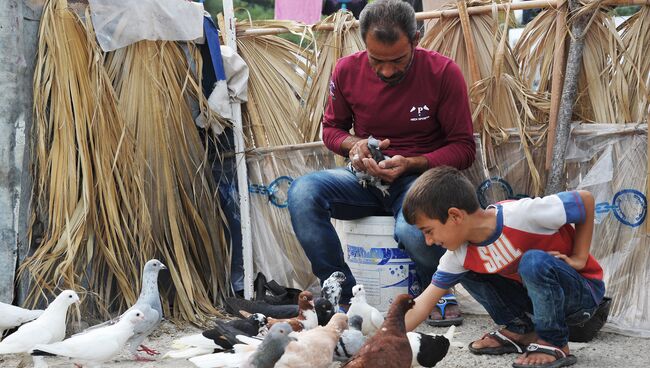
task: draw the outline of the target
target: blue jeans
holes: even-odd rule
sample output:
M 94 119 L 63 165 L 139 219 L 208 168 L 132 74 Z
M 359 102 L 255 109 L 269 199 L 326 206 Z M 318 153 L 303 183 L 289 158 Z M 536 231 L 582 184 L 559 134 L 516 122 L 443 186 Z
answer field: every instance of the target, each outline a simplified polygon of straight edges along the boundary
M 524 253 L 520 261 L 518 271 L 523 284 L 495 274 L 480 274 L 468 271 L 461 280 L 461 284 L 487 311 L 497 324 L 505 325 L 506 329 L 514 333 L 523 334 L 535 331 L 540 338 L 558 347 L 563 347 L 568 343 L 569 325 L 575 325 L 586 321 L 594 314 L 605 293 L 605 286 L 602 281 L 585 278 L 565 262 L 556 258 L 541 250 L 530 250 Z
M 342 271 L 346 276 L 341 299 L 341 303 L 348 303 L 351 296 L 351 289 L 356 282 L 348 266 L 345 262 L 340 240 L 331 222 L 331 218 L 349 220 L 378 215 L 393 215 L 396 221 L 395 230 L 395 239 L 400 247 L 406 250 L 416 265 L 416 270 L 420 279 L 428 284 L 445 250 L 439 247 L 428 247 L 420 230 L 406 222 L 402 214 L 401 207 L 404 196 L 418 175 L 410 175 L 399 178 L 389 187 L 389 196 L 384 196 L 377 188 L 370 186 L 364 188 L 359 184 L 355 175 L 344 167 L 310 173 L 297 179 L 291 184 L 288 194 L 288 206 L 294 231 L 299 241 L 312 265 L 312 271 L 322 282 L 336 271 Z

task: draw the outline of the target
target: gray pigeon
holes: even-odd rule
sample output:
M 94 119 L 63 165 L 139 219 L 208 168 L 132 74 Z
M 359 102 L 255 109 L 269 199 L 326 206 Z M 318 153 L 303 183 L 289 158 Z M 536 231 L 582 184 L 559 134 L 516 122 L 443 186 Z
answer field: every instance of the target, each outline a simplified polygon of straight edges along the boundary
M 292 332 L 292 326 L 285 322 L 280 322 L 273 325 L 262 342 L 243 336 L 237 336 L 238 339 L 243 340 L 244 344 L 235 344 L 232 351 L 198 356 L 189 359 L 194 365 L 200 368 L 232 367 L 253 368 L 274 367 L 275 363 L 283 354 L 285 349 L 289 342 L 296 340 L 288 335 Z
M 142 275 L 142 285 L 139 297 L 135 304 L 120 316 L 112 320 L 92 327 L 81 333 L 84 334 L 98 328 L 117 323 L 122 318 L 130 311 L 136 309 L 141 311 L 145 317 L 144 321 L 137 324 L 134 329 L 134 334 L 127 342 L 131 354 L 139 361 L 148 361 L 152 360 L 140 356 L 138 352 L 141 351 L 151 356 L 160 354 L 155 350 L 151 349 L 141 344 L 145 338 L 155 330 L 162 320 L 162 308 L 158 286 L 158 275 L 160 270 L 168 268 L 163 263 L 156 259 L 151 259 L 145 264 Z
M 363 319 L 361 316 L 356 315 L 349 318 L 348 322 L 349 328 L 343 332 L 334 351 L 334 360 L 341 361 L 347 361 L 358 352 L 365 342 L 366 338 L 361 331 Z
M 43 312 L 43 310 L 30 310 L 21 308 L 13 305 L 0 302 L 0 341 L 5 330 L 11 329 L 33 320 L 39 317 Z
M 292 331 L 292 327 L 287 323 L 279 323 L 272 327 L 269 332 L 269 336 L 273 334 L 272 338 L 267 337 L 242 367 L 243 368 L 273 368 L 275 364 L 283 354 L 287 345 L 296 339 L 288 336 Z
M 47 344 L 60 341 L 65 337 L 66 327 L 66 316 L 68 307 L 74 303 L 79 303 L 79 296 L 73 290 L 65 290 L 58 295 L 48 306 L 44 312 L 35 320 L 23 325 L 15 332 L 4 339 L 0 344 L 0 354 L 21 353 L 26 353 L 34 346 L 38 344 Z
M 349 163 L 348 168 L 353 172 L 354 172 L 360 185 L 366 188 L 370 185 L 376 187 L 385 196 L 389 195 L 388 190 L 391 184 L 384 184 L 380 178 L 371 175 L 366 172 L 358 171 Z M 382 161 L 391 158 L 382 153 L 379 147 L 380 141 L 375 138 L 371 136 L 368 139 L 368 147 L 373 159 L 378 163 Z
M 137 309 L 143 312 L 145 320 L 135 326 L 133 336 L 128 340 L 129 350 L 138 360 L 143 360 L 137 352 L 142 351 L 150 355 L 158 355 L 158 352 L 141 344 L 145 338 L 155 330 L 162 320 L 162 308 L 158 286 L 158 274 L 161 269 L 168 269 L 165 265 L 156 259 L 151 259 L 145 265 L 143 270 L 141 291 L 137 301 L 126 313 L 130 310 Z
M 321 290 L 321 296 L 329 301 L 332 305 L 332 314 L 338 313 L 339 309 L 339 303 L 341 295 L 342 289 L 342 284 L 346 281 L 346 277 L 341 271 L 336 271 L 329 276 L 323 283 Z

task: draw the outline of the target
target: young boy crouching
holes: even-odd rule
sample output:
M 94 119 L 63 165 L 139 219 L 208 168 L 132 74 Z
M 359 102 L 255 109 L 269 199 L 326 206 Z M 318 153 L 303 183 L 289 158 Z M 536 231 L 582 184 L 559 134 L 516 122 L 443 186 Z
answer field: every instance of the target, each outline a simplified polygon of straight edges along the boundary
M 459 283 L 484 307 L 495 322 L 506 327 L 488 334 L 470 344 L 469 349 L 473 354 L 490 354 L 525 353 L 514 361 L 513 367 L 562 367 L 574 364 L 577 358 L 570 354 L 568 346 L 569 326 L 589 320 L 597 309 L 605 293 L 602 268 L 589 253 L 594 225 L 594 199 L 588 191 L 564 192 L 540 198 L 527 198 L 516 201 L 506 201 L 481 209 L 473 185 L 458 170 L 448 167 L 439 167 L 427 171 L 418 178 L 407 194 L 403 204 L 403 214 L 408 223 L 414 224 L 423 232 L 427 243 L 447 249 L 428 287 L 416 300 L 415 307 L 406 314 L 406 330 L 412 330 L 422 322 L 449 288 Z

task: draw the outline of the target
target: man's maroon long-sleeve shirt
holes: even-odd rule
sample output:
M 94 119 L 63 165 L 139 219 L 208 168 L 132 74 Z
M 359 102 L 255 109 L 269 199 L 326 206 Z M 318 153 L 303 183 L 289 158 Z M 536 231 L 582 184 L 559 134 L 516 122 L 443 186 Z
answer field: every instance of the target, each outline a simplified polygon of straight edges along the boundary
M 405 157 L 426 156 L 430 167 L 446 165 L 462 169 L 469 167 L 473 163 L 476 149 L 473 137 L 473 129 L 466 84 L 460 69 L 452 60 L 433 51 L 416 47 L 412 64 L 404 80 L 393 86 L 381 81 L 370 67 L 366 51 L 355 53 L 339 60 L 333 73 L 330 85 L 330 94 L 323 120 L 323 140 L 326 146 L 334 152 L 345 156 L 340 144 L 349 136 L 349 131 L 353 126 L 356 137 L 366 138 L 371 135 L 378 139 L 390 139 L 391 145 L 382 152 L 390 156 L 401 155 Z

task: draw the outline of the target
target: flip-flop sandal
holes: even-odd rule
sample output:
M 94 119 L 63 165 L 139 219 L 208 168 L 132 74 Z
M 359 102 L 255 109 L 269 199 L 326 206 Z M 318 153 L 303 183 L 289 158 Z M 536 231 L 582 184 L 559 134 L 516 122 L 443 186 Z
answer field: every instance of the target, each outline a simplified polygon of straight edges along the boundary
M 567 354 L 559 348 L 552 346 L 537 344 L 533 343 L 528 345 L 526 349 L 526 356 L 531 353 L 540 353 L 549 355 L 555 357 L 555 361 L 544 364 L 531 365 L 512 363 L 513 368 L 557 368 L 569 366 L 575 364 L 577 361 L 577 357 L 571 354 Z
M 433 319 L 431 318 L 427 319 L 426 323 L 432 326 L 437 327 L 448 327 L 453 325 L 458 326 L 462 324 L 464 319 L 463 316 L 459 316 L 451 318 L 447 318 L 446 311 L 446 307 L 449 305 L 458 305 L 455 295 L 451 294 L 447 294 L 440 299 L 436 306 L 440 311 L 442 319 Z
M 470 352 L 477 355 L 500 355 L 514 353 L 524 353 L 526 348 L 525 346 L 514 341 L 503 334 L 499 331 L 494 331 L 484 335 L 481 340 L 486 338 L 494 340 L 501 345 L 497 347 L 493 347 L 477 348 L 473 347 L 473 342 L 468 345 Z

